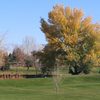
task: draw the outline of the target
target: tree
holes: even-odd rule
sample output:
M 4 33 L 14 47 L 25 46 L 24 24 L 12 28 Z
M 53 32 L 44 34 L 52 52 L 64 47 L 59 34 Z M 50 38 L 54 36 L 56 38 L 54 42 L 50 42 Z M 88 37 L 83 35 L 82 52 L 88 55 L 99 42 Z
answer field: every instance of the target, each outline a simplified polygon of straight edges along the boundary
M 4 68 L 5 62 L 5 58 L 6 52 L 5 47 L 5 43 L 4 39 L 6 34 L 2 34 L 1 36 L 0 34 L 0 70 L 3 66 Z
M 40 51 L 38 51 L 35 53 L 36 57 L 37 61 L 38 59 L 38 63 L 40 63 L 40 68 L 42 73 L 44 74 L 51 75 L 53 71 L 57 68 L 58 61 L 57 57 L 58 59 L 59 54 L 61 54 L 61 52 L 63 56 L 63 53 L 61 50 L 55 51 L 53 46 L 49 45 L 45 45 L 45 47 Z M 62 62 L 58 64 L 61 66 L 63 65 L 61 64 Z
M 55 51 L 52 50 L 54 49 L 50 49 L 53 47 L 46 45 L 48 46 L 44 46 L 46 47 L 41 51 L 37 52 L 39 59 L 40 64 L 41 62 L 41 72 L 44 74 L 48 74 L 46 75 L 50 74 L 50 76 L 53 70 L 54 70 L 55 60 Z
M 10 67 L 8 63 L 8 58 L 7 60 L 8 55 L 6 51 L 2 50 L 0 50 L 0 70 L 5 71 L 3 70 L 8 70 Z
M 33 65 L 35 69 L 36 75 L 38 74 L 38 70 L 39 72 L 41 67 L 40 61 L 41 57 L 40 57 L 42 53 L 41 51 L 33 51 L 32 53 Z
M 9 70 L 10 69 L 10 65 L 11 65 L 9 56 L 7 52 L 5 52 L 4 57 L 4 64 L 2 68 L 3 72 L 5 70 Z
M 61 59 L 61 63 L 63 59 L 63 61 L 66 66 L 69 66 L 69 72 L 73 74 L 78 74 L 82 72 L 87 73 L 88 73 L 89 69 L 88 71 L 89 66 L 95 66 L 95 61 L 100 61 L 100 55 L 99 58 L 97 56 L 100 51 L 100 49 L 97 44 L 100 44 L 100 24 L 96 24 L 92 23 L 92 21 L 91 17 L 88 17 L 84 18 L 83 13 L 82 11 L 77 9 L 77 8 L 72 9 L 69 7 L 64 8 L 62 5 L 57 5 L 55 6 L 54 6 L 52 11 L 49 12 L 48 17 L 49 17 L 48 21 L 45 21 L 42 17 L 41 22 L 41 30 L 45 35 L 49 46 L 50 44 L 56 52 L 60 50 L 63 53 L 60 53 L 58 59 Z M 100 63 L 100 62 L 98 63 L 99 65 Z M 94 58 L 93 56 L 94 54 Z
M 25 68 L 26 66 L 28 71 L 30 67 L 33 67 L 33 61 L 32 56 L 30 56 L 26 55 L 25 60 Z
M 22 49 L 25 54 L 25 65 L 27 68 L 28 71 L 30 67 L 33 67 L 34 63 L 34 58 L 33 60 L 32 52 L 36 49 L 35 46 L 36 48 L 34 41 L 34 39 L 32 37 L 29 36 L 25 37 L 25 38 L 22 45 Z
M 3 66 L 5 61 L 5 52 L 1 50 L 0 51 L 0 66 Z
M 25 37 L 25 38 L 22 45 L 22 49 L 26 55 L 31 55 L 32 51 L 34 51 L 36 48 L 34 41 L 34 39 L 32 37 L 29 36 Z
M 13 61 L 14 62 L 15 62 L 17 66 L 24 66 L 25 64 L 25 60 L 24 62 L 25 58 L 25 55 L 21 48 L 19 47 L 15 47 L 12 54 L 11 58 Z

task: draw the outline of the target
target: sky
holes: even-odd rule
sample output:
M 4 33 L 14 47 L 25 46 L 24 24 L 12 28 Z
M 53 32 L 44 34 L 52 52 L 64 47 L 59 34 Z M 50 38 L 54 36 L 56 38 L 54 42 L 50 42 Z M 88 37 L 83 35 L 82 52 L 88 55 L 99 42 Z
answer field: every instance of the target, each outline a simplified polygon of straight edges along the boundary
M 6 44 L 10 46 L 9 47 L 17 44 L 21 44 L 23 40 L 26 36 L 29 36 L 34 38 L 34 42 L 37 44 L 44 44 L 46 43 L 46 39 L 45 38 L 44 33 L 41 32 L 40 27 L 40 19 L 43 18 L 48 19 L 48 12 L 50 12 L 51 11 L 53 6 L 57 4 L 61 4 L 65 6 L 70 6 L 72 8 L 77 8 L 81 9 L 85 12 L 85 16 L 92 16 L 93 18 L 93 22 L 100 22 L 100 11 L 99 13 L 100 7 L 100 0 L 0 0 L 0 36 L 5 38 Z

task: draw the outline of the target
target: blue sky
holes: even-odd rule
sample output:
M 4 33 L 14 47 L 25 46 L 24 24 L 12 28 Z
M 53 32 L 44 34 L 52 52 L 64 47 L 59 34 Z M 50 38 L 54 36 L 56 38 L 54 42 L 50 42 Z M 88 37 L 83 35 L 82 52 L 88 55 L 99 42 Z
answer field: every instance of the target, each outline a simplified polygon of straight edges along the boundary
M 93 22 L 97 22 L 98 20 L 100 23 L 100 12 L 99 14 L 100 6 L 100 0 L 0 0 L 0 35 L 5 34 L 6 34 L 5 38 L 7 43 L 10 46 L 14 44 L 21 44 L 24 37 L 26 36 L 30 36 L 34 37 L 35 42 L 38 44 L 42 44 L 46 43 L 46 41 L 43 33 L 41 32 L 40 27 L 40 18 L 42 17 L 46 19 L 48 18 L 48 13 L 52 8 L 55 4 L 63 4 L 65 6 L 69 6 L 73 8 L 75 7 L 83 9 L 84 13 L 85 11 L 85 16 L 89 16 L 89 15 L 93 17 Z

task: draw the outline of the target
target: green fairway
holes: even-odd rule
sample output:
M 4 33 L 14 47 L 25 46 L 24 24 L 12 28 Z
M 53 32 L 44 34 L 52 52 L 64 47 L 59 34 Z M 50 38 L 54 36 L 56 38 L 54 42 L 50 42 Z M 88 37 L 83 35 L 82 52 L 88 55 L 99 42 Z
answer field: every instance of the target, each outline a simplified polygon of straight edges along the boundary
M 11 80 L 0 80 L 0 100 L 100 100 L 100 75 L 94 75 L 96 76 L 90 75 L 88 76 L 69 76 L 65 78 L 61 84 L 58 94 L 56 94 L 55 90 L 55 86 L 53 81 L 52 78 L 39 78 L 29 79 Z

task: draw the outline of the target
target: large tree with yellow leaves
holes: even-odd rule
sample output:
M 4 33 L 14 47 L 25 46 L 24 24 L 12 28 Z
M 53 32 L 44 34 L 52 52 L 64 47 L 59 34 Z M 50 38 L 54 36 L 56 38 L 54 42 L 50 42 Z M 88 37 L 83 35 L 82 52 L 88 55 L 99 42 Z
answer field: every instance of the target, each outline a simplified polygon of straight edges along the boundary
M 83 72 L 87 71 L 85 69 L 90 66 L 100 66 L 100 24 L 94 23 L 92 23 L 92 21 L 91 17 L 84 17 L 83 11 L 76 8 L 72 9 L 69 7 L 64 8 L 62 5 L 55 5 L 52 10 L 48 13 L 48 21 L 45 21 L 42 17 L 41 22 L 41 29 L 44 34 L 45 34 L 48 44 L 48 45 L 52 45 L 53 49 L 53 50 L 57 51 L 60 50 L 65 53 L 59 53 L 59 57 L 57 56 L 60 60 L 62 63 L 62 61 L 66 62 L 66 63 L 69 68 L 71 73 L 74 74 L 78 74 L 83 71 Z M 63 54 L 65 55 L 62 55 Z

